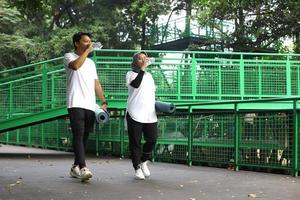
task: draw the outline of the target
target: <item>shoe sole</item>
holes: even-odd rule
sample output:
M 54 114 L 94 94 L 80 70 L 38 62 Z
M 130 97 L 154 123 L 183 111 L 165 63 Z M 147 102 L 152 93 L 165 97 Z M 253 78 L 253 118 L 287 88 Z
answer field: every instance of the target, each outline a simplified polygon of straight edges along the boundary
M 88 175 L 85 177 L 81 177 L 81 181 L 83 182 L 88 180 L 93 177 L 92 176 L 91 174 L 89 175 Z
M 80 179 L 81 177 L 74 174 L 70 173 L 70 177 L 73 178 L 75 178 Z
M 135 176 L 135 179 L 138 180 L 145 180 L 145 178 L 143 178 Z

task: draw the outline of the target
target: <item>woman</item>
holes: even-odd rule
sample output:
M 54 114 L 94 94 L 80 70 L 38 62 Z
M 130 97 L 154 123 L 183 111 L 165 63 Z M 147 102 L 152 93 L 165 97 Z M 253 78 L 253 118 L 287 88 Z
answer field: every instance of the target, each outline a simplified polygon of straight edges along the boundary
M 128 92 L 127 109 L 126 116 L 129 140 L 129 146 L 131 154 L 132 163 L 135 171 L 135 178 L 140 180 L 144 180 L 145 178 L 150 176 L 150 172 L 147 166 L 147 163 L 150 157 L 152 151 L 155 146 L 158 134 L 157 127 L 157 118 L 155 110 L 155 84 L 151 74 L 145 70 L 149 64 L 149 58 L 145 52 L 140 52 L 133 55 L 132 67 L 132 71 L 127 72 L 126 79 L 126 84 L 128 88 Z M 142 146 L 141 142 L 142 136 L 142 132 L 146 143 Z

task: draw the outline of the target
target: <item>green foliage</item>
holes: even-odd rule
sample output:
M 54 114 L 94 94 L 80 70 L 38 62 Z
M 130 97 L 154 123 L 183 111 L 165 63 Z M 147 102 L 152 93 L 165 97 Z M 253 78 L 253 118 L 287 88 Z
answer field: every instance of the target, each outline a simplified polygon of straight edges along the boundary
M 102 42 L 105 48 L 120 48 L 131 49 L 140 46 L 149 46 L 147 39 L 146 33 L 150 26 L 155 23 L 159 15 L 166 12 L 169 7 L 170 0 L 146 2 L 139 0 L 132 1 L 100 0 L 76 0 L 70 1 L 52 0 L 54 1 L 42 0 L 23 1 L 17 0 L 0 0 L 1 4 L 1 10 L 5 11 L 0 13 L 1 20 L 0 28 L 5 45 L 5 53 L 1 55 L 1 69 L 27 64 L 55 57 L 61 56 L 66 52 L 73 51 L 72 40 L 72 36 L 75 32 L 82 31 L 92 32 L 93 36 L 93 40 Z M 12 45 L 18 42 L 18 46 Z
M 0 44 L 1 42 L 0 49 L 0 53 L 1 51 L 0 58 L 0 66 L 1 70 L 7 69 L 11 68 L 8 66 L 20 66 L 25 64 L 28 59 L 28 49 L 33 47 L 32 42 L 31 40 L 23 37 L 24 36 L 18 35 L 9 35 L 4 33 L 0 33 Z
M 293 38 L 295 51 L 300 53 L 300 25 L 298 21 L 300 17 L 300 2 L 293 0 L 266 0 L 262 1 L 256 0 L 234 0 L 230 1 L 218 0 L 154 0 L 150 1 L 140 0 L 74 0 L 70 1 L 54 0 L 33 0 L 29 1 L 11 0 L 0 0 L 0 39 L 2 43 L 0 59 L 0 70 L 61 56 L 65 53 L 73 50 L 71 38 L 74 33 L 80 31 L 92 32 L 94 41 L 102 41 L 104 48 L 133 49 L 148 49 L 153 42 L 150 36 L 154 33 L 150 31 L 158 21 L 160 15 L 170 15 L 178 11 L 186 9 L 189 15 L 189 6 L 198 11 L 196 15 L 201 24 L 209 25 L 215 29 L 222 30 L 222 26 L 218 23 L 228 19 L 233 22 L 234 32 L 222 31 L 223 38 L 222 45 L 237 51 L 258 51 L 262 49 L 275 48 L 284 52 L 288 50 L 283 47 L 282 40 L 287 37 Z M 190 45 L 190 49 L 197 50 L 201 49 L 196 45 Z
M 224 43 L 230 48 L 232 48 L 236 51 L 259 51 L 270 48 L 285 49 L 281 46 L 278 46 L 284 38 L 288 36 L 293 37 L 300 43 L 299 34 L 300 26 L 298 22 L 299 16 L 300 1 L 291 0 L 264 0 L 266 1 L 254 0 L 250 1 L 246 0 L 234 0 L 230 1 L 216 0 L 195 0 L 194 2 L 198 8 L 198 19 L 203 24 L 210 24 L 215 27 L 215 23 L 210 23 L 216 20 L 222 21 L 223 20 L 229 20 L 233 22 L 234 29 L 233 33 L 224 33 Z

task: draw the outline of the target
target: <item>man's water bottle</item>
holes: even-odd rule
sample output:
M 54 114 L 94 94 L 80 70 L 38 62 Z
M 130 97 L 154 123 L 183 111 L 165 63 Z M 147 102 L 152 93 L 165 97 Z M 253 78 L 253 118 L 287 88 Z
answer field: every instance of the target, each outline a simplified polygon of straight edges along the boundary
M 94 42 L 92 46 L 93 48 L 93 50 L 100 50 L 103 46 L 101 42 Z
M 155 62 L 155 58 L 153 57 L 149 57 L 148 60 L 148 65 L 154 64 Z

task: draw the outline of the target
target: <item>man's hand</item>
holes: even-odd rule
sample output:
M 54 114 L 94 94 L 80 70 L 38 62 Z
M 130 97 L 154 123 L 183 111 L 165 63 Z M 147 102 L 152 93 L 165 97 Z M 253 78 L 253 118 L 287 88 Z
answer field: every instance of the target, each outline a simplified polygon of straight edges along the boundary
M 92 48 L 93 44 L 94 43 L 90 43 L 85 50 L 86 53 L 88 54 L 92 52 L 93 50 L 93 46 Z
M 107 111 L 107 104 L 103 104 L 100 108 L 106 111 Z

